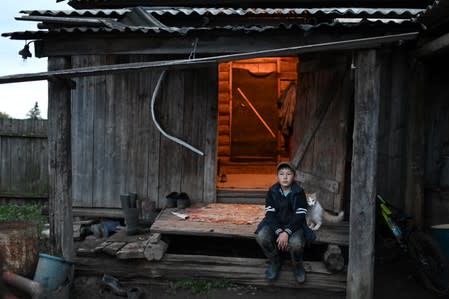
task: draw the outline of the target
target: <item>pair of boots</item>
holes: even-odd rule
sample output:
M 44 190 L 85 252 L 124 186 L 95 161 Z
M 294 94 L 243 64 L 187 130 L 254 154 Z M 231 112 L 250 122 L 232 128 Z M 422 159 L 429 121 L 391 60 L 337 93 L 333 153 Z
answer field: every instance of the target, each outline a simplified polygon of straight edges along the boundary
M 281 261 L 280 256 L 277 255 L 269 259 L 270 262 L 268 267 L 265 273 L 267 279 L 271 281 L 272 280 L 276 279 L 280 271 L 281 267 Z M 302 258 L 298 260 L 300 261 L 292 260 L 292 267 L 294 276 L 297 282 L 300 284 L 304 283 L 306 277 L 305 270 L 303 266 Z

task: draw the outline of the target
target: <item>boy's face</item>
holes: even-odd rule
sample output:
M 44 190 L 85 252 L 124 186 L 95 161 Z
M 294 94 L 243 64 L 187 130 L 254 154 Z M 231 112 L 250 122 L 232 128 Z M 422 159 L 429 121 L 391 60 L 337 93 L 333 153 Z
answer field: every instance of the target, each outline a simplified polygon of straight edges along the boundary
M 282 168 L 278 171 L 277 176 L 278 181 L 282 187 L 289 187 L 292 185 L 294 178 L 294 174 L 292 170 L 288 168 Z

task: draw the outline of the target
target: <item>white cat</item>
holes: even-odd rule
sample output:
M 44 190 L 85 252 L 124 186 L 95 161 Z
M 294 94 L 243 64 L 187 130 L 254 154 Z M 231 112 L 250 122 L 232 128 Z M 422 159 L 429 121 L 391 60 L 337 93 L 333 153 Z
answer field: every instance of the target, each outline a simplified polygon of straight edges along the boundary
M 318 230 L 322 224 L 324 219 L 324 222 L 332 223 L 341 222 L 344 217 L 344 211 L 340 211 L 336 216 L 331 214 L 322 208 L 321 204 L 317 201 L 316 197 L 316 193 L 307 194 L 307 199 L 308 209 L 306 218 L 308 226 L 313 230 Z

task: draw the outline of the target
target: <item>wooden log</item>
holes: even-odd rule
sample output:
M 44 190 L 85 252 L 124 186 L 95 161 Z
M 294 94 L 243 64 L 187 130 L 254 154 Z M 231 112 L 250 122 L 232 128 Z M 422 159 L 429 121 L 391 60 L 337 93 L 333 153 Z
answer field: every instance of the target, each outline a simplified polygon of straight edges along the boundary
M 73 256 L 74 249 L 73 238 L 72 211 L 72 174 L 71 151 L 71 85 L 67 80 L 57 79 L 50 79 L 48 86 L 48 143 L 49 195 L 49 210 L 50 236 L 51 254 L 58 256 L 62 256 L 66 259 L 70 260 Z M 70 58 L 64 57 L 50 57 L 48 60 L 48 71 L 60 71 L 64 69 L 70 68 Z
M 218 143 L 221 145 L 229 145 L 230 143 L 230 137 L 228 136 L 222 135 L 218 137 Z
M 229 145 L 219 145 L 218 148 L 217 153 L 218 151 L 218 155 L 222 156 L 223 155 L 230 155 L 230 149 Z
M 329 271 L 333 273 L 341 271 L 344 269 L 344 259 L 342 255 L 342 251 L 338 245 L 329 244 L 327 249 L 323 255 L 323 260 L 324 264 Z
M 162 240 L 161 239 L 158 243 L 154 243 L 148 242 L 144 250 L 144 255 L 146 259 L 150 261 L 154 260 L 158 261 L 162 259 L 168 247 L 168 244 Z
M 350 224 L 348 273 L 347 286 L 347 298 L 373 298 L 374 282 L 374 248 L 376 180 L 377 152 L 377 138 L 380 100 L 379 91 L 380 74 L 377 61 L 377 50 L 367 50 L 358 52 L 356 60 L 354 122 L 351 181 Z

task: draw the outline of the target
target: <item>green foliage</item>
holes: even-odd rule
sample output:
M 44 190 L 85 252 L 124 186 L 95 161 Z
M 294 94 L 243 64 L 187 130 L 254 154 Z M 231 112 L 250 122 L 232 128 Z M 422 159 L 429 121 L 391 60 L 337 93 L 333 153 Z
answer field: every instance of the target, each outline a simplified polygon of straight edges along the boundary
M 179 288 L 185 289 L 189 289 L 195 294 L 202 294 L 207 293 L 210 289 L 217 288 L 227 288 L 232 285 L 229 282 L 220 280 L 208 281 L 210 280 L 192 280 L 188 279 L 190 280 L 180 280 L 173 283 L 171 281 L 170 286 L 170 287 L 175 290 Z
M 36 101 L 34 106 L 27 114 L 28 119 L 41 119 L 41 115 L 40 110 L 38 105 L 38 101 L 37 103 Z
M 26 204 L 22 205 L 12 204 L 4 204 L 0 206 L 0 221 L 9 221 L 20 220 L 35 221 L 38 225 L 40 233 L 43 228 L 45 223 L 47 223 L 47 219 L 43 214 L 42 216 L 42 212 L 43 205 L 37 204 Z
M 6 113 L 0 111 L 0 119 L 7 119 L 11 117 Z

